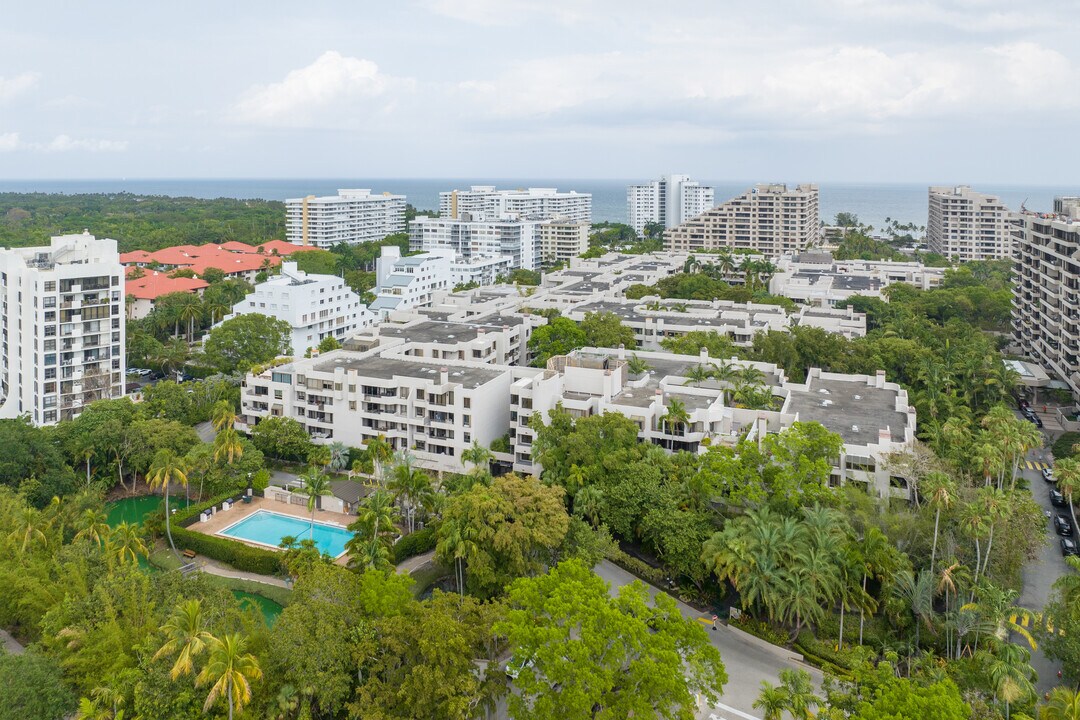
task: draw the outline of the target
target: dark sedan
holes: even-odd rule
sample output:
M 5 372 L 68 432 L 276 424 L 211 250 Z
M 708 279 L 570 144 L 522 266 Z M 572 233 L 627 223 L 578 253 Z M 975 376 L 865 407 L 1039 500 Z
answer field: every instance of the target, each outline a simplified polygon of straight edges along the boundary
M 1073 536 L 1073 529 L 1071 519 L 1064 515 L 1059 515 L 1054 518 L 1054 528 L 1057 533 L 1062 536 L 1069 537 Z
M 1051 489 L 1049 492 L 1049 499 L 1051 504 L 1056 507 L 1063 507 L 1067 506 L 1067 502 L 1065 499 L 1063 494 L 1057 489 Z
M 1079 552 L 1075 541 L 1066 537 L 1062 537 L 1060 540 L 1060 544 L 1061 552 L 1063 557 L 1072 556 L 1080 556 L 1080 550 Z

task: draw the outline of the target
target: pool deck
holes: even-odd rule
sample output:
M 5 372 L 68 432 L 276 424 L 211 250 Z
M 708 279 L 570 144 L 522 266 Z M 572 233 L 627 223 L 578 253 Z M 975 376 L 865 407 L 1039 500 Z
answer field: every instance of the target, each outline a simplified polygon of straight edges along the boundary
M 213 517 L 205 522 L 195 522 L 187 527 L 188 530 L 214 535 L 260 510 L 265 510 L 294 517 L 307 522 L 312 518 L 305 506 L 292 505 L 255 496 L 250 504 L 238 503 L 228 511 L 215 513 Z M 316 510 L 314 517 L 315 521 L 337 525 L 344 528 L 356 520 L 356 516 L 324 510 Z M 219 536 L 261 548 L 266 549 L 265 545 L 247 542 L 242 539 L 229 536 Z M 336 564 L 345 565 L 349 557 L 347 553 L 336 559 Z

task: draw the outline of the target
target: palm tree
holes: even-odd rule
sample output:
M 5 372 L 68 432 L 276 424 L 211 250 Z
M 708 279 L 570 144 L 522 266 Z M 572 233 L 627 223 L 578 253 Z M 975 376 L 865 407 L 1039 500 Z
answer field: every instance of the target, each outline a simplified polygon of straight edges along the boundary
M 1066 458 L 1056 462 L 1054 470 L 1057 478 L 1057 488 L 1067 500 L 1074 529 L 1078 527 L 1074 503 L 1074 496 L 1080 493 L 1080 462 L 1072 458 Z
M 130 560 L 132 564 L 136 563 L 139 556 L 148 556 L 148 549 L 142 537 L 141 525 L 121 522 L 109 534 L 107 548 L 116 559 L 122 564 Z
M 196 295 L 190 295 L 185 297 L 179 306 L 178 311 L 177 318 L 179 322 L 186 323 L 188 327 L 187 334 L 188 343 L 192 341 L 194 337 L 194 326 L 195 320 L 201 318 L 204 314 L 200 298 Z
M 1023 647 L 1005 642 L 998 647 L 996 654 L 988 655 L 988 673 L 997 698 L 1006 704 L 1006 720 L 1010 717 L 1011 704 L 1034 695 L 1034 685 L 1031 678 L 1034 672 L 1029 663 L 1030 653 Z
M 955 498 L 955 485 L 949 477 L 943 473 L 930 473 L 924 481 L 929 497 L 929 503 L 935 510 L 934 534 L 929 572 L 933 575 L 939 534 L 940 519 L 942 510 L 950 507 Z
M 403 510 L 410 533 L 414 531 L 416 512 L 431 493 L 431 478 L 421 470 L 413 468 L 410 462 L 406 461 L 395 466 L 387 486 L 395 495 Z
M 79 706 L 75 716 L 76 720 L 123 720 L 124 714 L 123 710 L 116 710 L 105 705 L 99 705 L 99 700 L 86 697 L 82 697 L 79 702 Z
M 308 473 L 298 476 L 303 484 L 301 491 L 307 495 L 307 509 L 311 513 L 310 528 L 310 536 L 313 541 L 314 523 L 314 515 L 319 503 L 318 497 L 331 495 L 330 482 L 328 476 L 321 472 L 316 465 L 311 465 Z
M 170 522 L 171 518 L 169 507 L 170 484 L 175 483 L 187 487 L 188 482 L 187 473 L 189 468 L 185 459 L 177 456 L 172 449 L 162 449 L 157 452 L 149 469 L 147 479 L 149 489 L 153 491 L 161 487 L 165 502 L 165 526 L 170 546 L 179 560 L 179 557 L 171 536 Z
M 211 325 L 215 324 L 232 308 L 218 295 L 214 295 L 210 297 L 204 297 L 203 309 L 209 318 Z
M 333 470 L 338 471 L 345 469 L 348 465 L 350 452 L 348 447 L 343 443 L 339 441 L 333 441 L 328 447 L 330 455 L 329 467 Z
M 700 386 L 701 383 L 711 378 L 712 376 L 712 372 L 704 366 L 699 364 L 687 371 L 685 375 L 686 382 L 692 382 L 696 386 Z
M 668 433 L 674 435 L 673 431 L 684 427 L 689 424 L 689 414 L 684 403 L 680 400 L 676 398 L 671 398 L 668 403 L 665 414 L 660 419 L 661 425 L 667 429 Z
M 925 570 L 914 573 L 909 570 L 904 570 L 893 577 L 892 595 L 906 605 L 914 618 L 916 633 L 914 643 L 915 648 L 919 648 L 921 626 L 925 624 L 929 630 L 933 630 L 932 620 L 934 611 L 933 604 L 934 587 L 933 576 Z
M 602 510 L 604 499 L 603 491 L 597 485 L 588 485 L 581 488 L 573 497 L 573 510 L 574 514 L 588 521 L 594 528 L 598 526 Z
M 273 703 L 273 709 L 277 711 L 273 716 L 274 720 L 290 720 L 295 712 L 300 708 L 301 698 L 299 693 L 293 685 L 289 684 L 285 684 L 280 689 Z
M 209 710 L 220 696 L 224 695 L 227 699 L 229 720 L 233 720 L 234 706 L 240 709 L 251 700 L 251 690 L 250 681 L 262 678 L 262 672 L 257 659 L 253 654 L 246 652 L 247 644 L 246 638 L 238 633 L 226 634 L 222 639 L 211 636 L 209 640 L 209 656 L 207 664 L 197 678 L 197 686 L 213 683 L 204 706 L 204 712 Z
M 961 523 L 962 530 L 974 540 L 976 551 L 976 559 L 972 584 L 972 600 L 974 597 L 974 588 L 977 583 L 982 562 L 982 553 L 980 539 L 983 535 L 986 525 L 982 507 L 977 503 L 970 503 L 963 508 Z
M 190 353 L 190 346 L 180 338 L 173 338 L 166 342 L 158 349 L 154 358 L 154 362 L 160 367 L 163 373 L 169 374 L 184 366 Z
M 783 712 L 789 708 L 789 699 L 787 689 L 782 686 L 777 686 L 767 681 L 762 681 L 760 694 L 753 704 L 753 708 L 762 710 L 763 716 L 762 720 L 782 720 Z
M 179 603 L 169 618 L 162 627 L 168 639 L 158 650 L 153 657 L 155 661 L 166 656 L 177 656 L 170 671 L 170 677 L 175 680 L 182 675 L 192 674 L 194 670 L 194 659 L 205 650 L 213 637 L 205 628 L 200 601 L 196 598 Z
M 78 523 L 79 529 L 75 536 L 76 539 L 87 539 L 99 545 L 103 544 L 108 538 L 110 529 L 104 512 L 91 508 L 83 511 L 79 518 Z
M 350 524 L 349 530 L 355 533 L 347 545 L 352 557 L 349 564 L 354 567 L 365 568 L 370 567 L 381 569 L 390 565 L 390 550 L 393 544 L 394 530 L 394 522 L 397 516 L 397 512 L 393 505 L 393 500 L 389 492 L 379 489 L 369 495 L 359 509 L 357 520 Z
M 1039 716 L 1040 720 L 1080 720 L 1080 693 L 1064 687 L 1058 687 L 1053 690 L 1048 703 L 1042 707 Z
M 28 547 L 35 542 L 45 546 L 49 543 L 47 537 L 38 525 L 42 515 L 31 507 L 24 507 L 18 511 L 14 530 L 8 535 L 8 541 L 15 543 L 20 543 L 20 552 L 25 553 Z
M 989 522 L 988 538 L 982 571 L 983 575 L 987 574 L 994 536 L 994 531 L 998 521 L 1007 518 L 1009 514 L 1009 500 L 1000 489 L 990 486 L 979 489 L 979 501 L 982 507 L 982 511 Z
M 795 720 L 811 720 L 816 716 L 811 709 L 822 704 L 822 699 L 815 694 L 811 677 L 805 670 L 786 668 L 780 672 L 779 677 L 787 695 L 787 709 Z
M 227 463 L 231 464 L 237 459 L 241 458 L 243 454 L 243 448 L 238 431 L 230 425 L 218 432 L 214 439 L 213 446 L 213 457 L 215 462 L 219 462 L 224 457 Z M 200 501 L 202 496 L 202 490 L 200 485 Z
M 467 463 L 472 465 L 471 473 L 475 475 L 480 475 L 489 472 L 490 463 L 494 457 L 490 450 L 481 444 L 477 440 L 473 440 L 472 445 L 461 453 L 461 458 L 463 465 Z
M 632 375 L 640 375 L 648 372 L 651 368 L 647 361 L 639 358 L 637 354 L 633 354 L 627 362 L 627 370 Z
M 375 472 L 376 480 L 381 484 L 383 480 L 383 465 L 393 457 L 393 448 L 387 441 L 383 434 L 379 434 L 376 438 L 369 440 L 365 443 L 365 447 L 372 462 Z

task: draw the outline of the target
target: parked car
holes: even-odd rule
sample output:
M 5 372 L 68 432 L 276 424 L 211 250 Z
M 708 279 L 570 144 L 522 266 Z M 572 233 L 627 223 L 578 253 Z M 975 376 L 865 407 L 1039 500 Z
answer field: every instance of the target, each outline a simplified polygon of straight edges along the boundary
M 1060 544 L 1061 552 L 1063 557 L 1072 556 L 1080 556 L 1080 550 L 1078 550 L 1077 543 L 1073 540 L 1063 536 L 1060 540 Z
M 1055 488 L 1052 488 L 1049 492 L 1049 498 L 1052 505 L 1056 507 L 1063 507 L 1068 506 L 1063 494 Z
M 1052 468 L 1043 468 L 1041 472 L 1043 477 L 1046 482 L 1057 482 L 1053 475 L 1053 471 Z
M 1059 515 L 1054 518 L 1054 528 L 1057 533 L 1062 536 L 1069 537 L 1073 536 L 1073 529 L 1071 519 L 1064 515 Z
M 1028 419 L 1031 422 L 1037 426 L 1035 427 L 1042 429 L 1044 425 L 1042 420 L 1038 416 L 1033 413 Z
M 1029 410 L 1030 406 L 1028 402 L 1022 397 L 1017 399 L 1018 406 L 1022 411 Z
M 505 669 L 506 675 L 512 679 L 517 679 L 522 670 L 533 666 L 535 661 L 532 656 L 521 659 L 514 655 L 508 661 Z

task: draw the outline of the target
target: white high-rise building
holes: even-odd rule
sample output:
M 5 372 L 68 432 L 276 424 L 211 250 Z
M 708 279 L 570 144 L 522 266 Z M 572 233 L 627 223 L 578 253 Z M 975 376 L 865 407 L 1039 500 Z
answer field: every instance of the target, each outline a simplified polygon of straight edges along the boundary
M 547 219 L 559 217 L 591 224 L 592 194 L 573 191 L 560 192 L 555 188 L 533 188 L 513 190 L 498 190 L 493 186 L 473 185 L 466 191 L 456 190 L 440 192 L 440 217 L 459 220 L 465 212 L 476 218 L 482 217 L 489 218 L 514 217 L 534 219 Z
M 434 300 L 436 291 L 449 292 L 455 284 L 451 269 L 455 259 L 454 250 L 447 248 L 440 248 L 417 255 L 402 257 L 400 248 L 395 245 L 384 245 L 376 262 L 376 298 L 369 308 L 379 320 L 384 319 L 390 312 L 430 306 Z
M 510 256 L 512 269 L 537 270 L 540 266 L 540 247 L 536 221 L 507 218 L 503 219 L 475 219 L 466 212 L 457 219 L 447 218 L 416 217 L 410 224 L 410 250 L 415 251 L 429 251 L 441 248 L 451 248 L 457 256 L 467 261 L 480 257 Z
M 930 251 L 964 262 L 969 261 L 1007 258 L 1013 255 L 1013 232 L 1018 221 L 1017 215 L 1008 209 L 997 197 L 974 191 L 968 186 L 930 187 L 927 232 L 927 241 Z
M 280 273 L 255 286 L 254 291 L 234 306 L 232 316 L 257 313 L 283 320 L 292 326 L 291 348 L 293 356 L 303 356 L 309 348 L 316 348 L 325 337 L 334 337 L 340 342 L 355 332 L 374 323 L 375 317 L 340 277 L 332 275 L 310 274 L 298 270 L 296 262 L 284 262 Z
M 34 424 L 43 425 L 73 418 L 95 399 L 123 397 L 125 385 L 124 267 L 120 263 L 115 239 L 98 239 L 87 233 L 52 237 L 50 246 L 0 250 L 0 290 L 3 345 L 0 386 L 3 398 L 0 417 L 12 418 L 27 414 Z
M 789 190 L 785 184 L 759 184 L 742 195 L 729 200 L 712 209 L 665 232 L 665 244 L 667 249 L 674 252 L 691 252 L 724 248 L 735 250 L 747 250 L 772 258 L 802 251 L 816 244 L 820 238 L 818 186 L 811 184 L 798 186 Z
M 313 197 L 286 199 L 286 226 L 287 238 L 290 243 L 328 249 L 339 243 L 355 244 L 382 240 L 388 235 L 405 231 L 406 197 L 402 195 L 374 194 L 368 189 L 340 189 L 337 196 Z
M 577 257 L 589 250 L 589 234 L 592 224 L 582 221 L 572 221 L 560 219 L 541 222 L 537 227 L 542 262 L 545 267 L 559 263 L 568 262 L 573 258 Z
M 1055 200 L 1055 214 L 1025 212 L 1019 215 L 1014 230 L 1015 255 L 1012 323 L 1013 337 L 1020 351 L 1054 373 L 1069 386 L 1074 395 L 1080 396 L 1080 260 L 1080 206 L 1066 197 Z
M 665 175 L 659 180 L 647 184 L 629 186 L 627 190 L 628 213 L 629 223 L 638 233 L 642 233 L 646 224 L 656 222 L 662 223 L 665 228 L 672 228 L 714 207 L 714 188 L 701 185 L 686 175 Z

